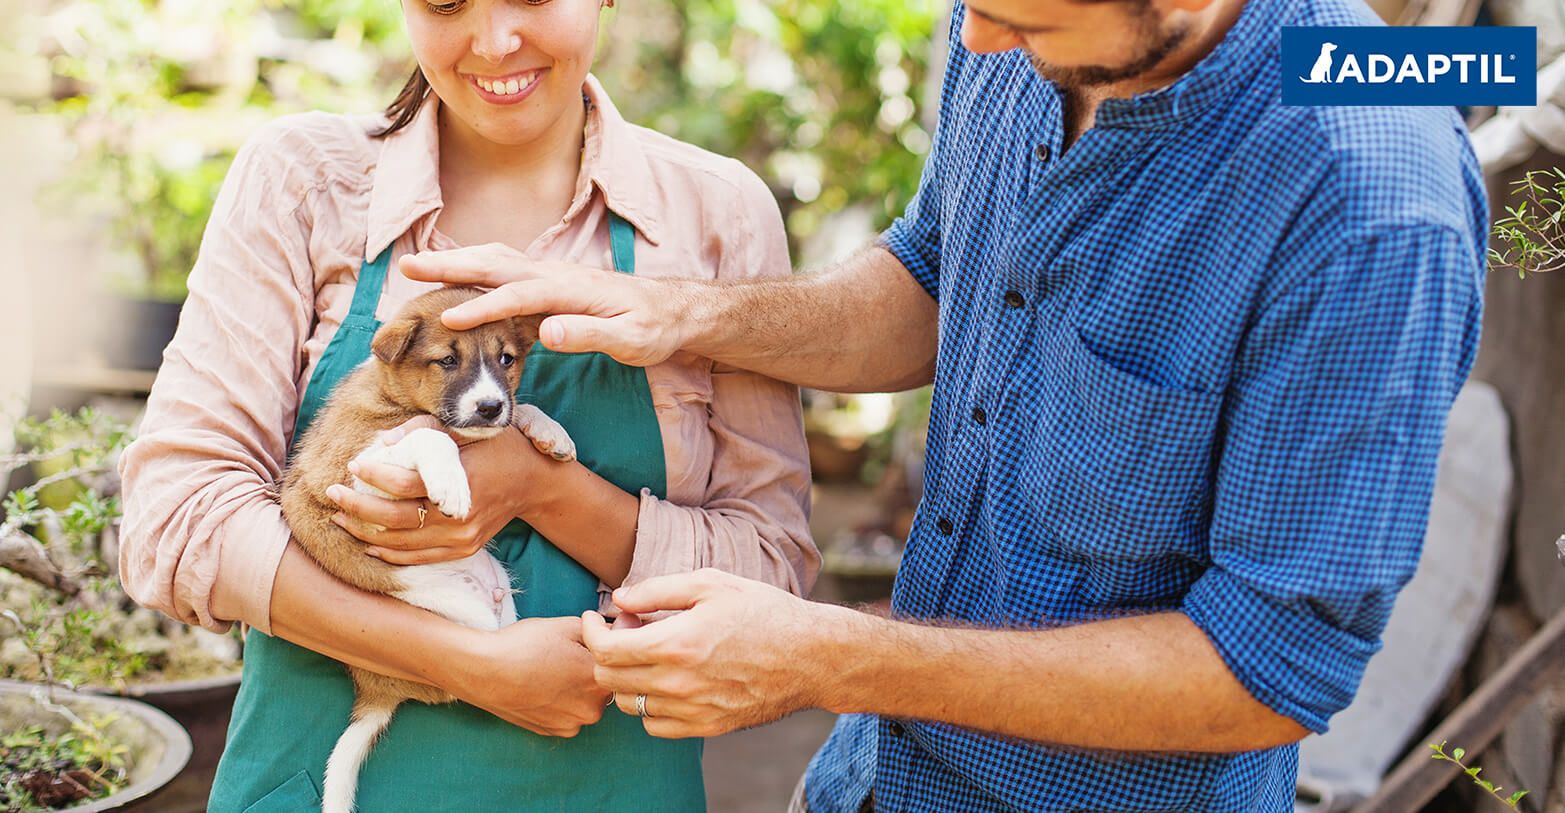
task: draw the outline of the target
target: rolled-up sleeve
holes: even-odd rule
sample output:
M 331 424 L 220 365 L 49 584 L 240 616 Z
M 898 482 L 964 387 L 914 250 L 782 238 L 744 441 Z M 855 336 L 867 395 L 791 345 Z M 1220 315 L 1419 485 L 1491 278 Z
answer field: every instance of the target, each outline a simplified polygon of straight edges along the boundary
M 1481 308 L 1482 251 L 1457 230 L 1434 226 L 1402 226 L 1354 241 L 1324 266 L 1300 280 L 1269 303 L 1245 341 L 1225 417 L 1216 480 L 1210 543 L 1213 565 L 1188 592 L 1182 610 L 1207 634 L 1236 678 L 1263 704 L 1314 731 L 1325 731 L 1331 716 L 1351 703 L 1368 660 L 1376 651 L 1397 594 L 1415 571 L 1422 545 L 1446 414 L 1474 359 Z
M 271 126 L 252 138 L 236 157 L 213 208 L 175 337 L 165 353 L 136 441 L 125 451 L 120 466 L 124 484 L 121 575 L 128 596 L 184 622 L 222 631 L 237 619 L 267 632 L 272 583 L 290 535 L 273 488 L 285 460 L 287 436 L 299 400 L 297 386 L 302 346 L 313 320 L 313 277 L 308 255 L 310 229 L 305 201 L 315 190 L 300 174 Z
M 799 388 L 755 373 L 718 364 L 713 367 L 708 427 L 713 441 L 711 475 L 699 504 L 680 505 L 642 491 L 634 557 L 625 584 L 633 584 L 651 577 L 712 567 L 779 586 L 798 595 L 807 595 L 819 571 L 821 559 L 808 527 L 810 480 Z M 779 278 L 792 274 L 782 219 L 775 198 L 759 179 L 744 169 L 739 186 L 740 203 L 724 243 L 734 248 L 724 253 L 717 277 L 724 280 Z

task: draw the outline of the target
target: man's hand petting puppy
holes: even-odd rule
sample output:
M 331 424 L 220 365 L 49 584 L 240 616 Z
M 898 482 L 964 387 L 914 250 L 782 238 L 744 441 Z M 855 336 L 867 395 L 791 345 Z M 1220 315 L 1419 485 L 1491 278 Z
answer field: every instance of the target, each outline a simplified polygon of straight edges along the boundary
M 478 551 L 524 509 L 517 501 L 530 490 L 517 487 L 553 461 L 516 429 L 509 428 L 488 439 L 473 440 L 457 437 L 464 471 L 485 473 L 469 479 L 473 504 L 465 520 L 444 516 L 429 499 L 429 490 L 418 472 L 388 464 L 360 462 L 350 463 L 350 471 L 362 481 L 398 499 L 386 499 L 334 485 L 326 495 L 342 509 L 333 521 L 369 546 L 364 553 L 394 565 L 417 565 L 462 559 Z M 437 419 L 422 415 L 382 435 L 381 442 L 389 446 L 417 428 L 439 428 Z

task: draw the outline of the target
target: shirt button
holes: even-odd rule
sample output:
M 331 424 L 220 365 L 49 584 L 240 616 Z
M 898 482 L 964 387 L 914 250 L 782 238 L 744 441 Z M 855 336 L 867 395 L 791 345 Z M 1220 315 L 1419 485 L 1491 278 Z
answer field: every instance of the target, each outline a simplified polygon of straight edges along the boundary
M 899 722 L 895 721 L 891 721 L 888 727 L 889 733 L 894 737 L 902 737 L 905 732 L 904 726 Z
M 1047 144 L 1039 143 L 1035 149 L 1035 154 L 1038 160 L 1043 162 L 1047 162 L 1051 153 L 1050 149 Z
M 987 417 L 985 411 L 980 407 L 975 407 L 972 412 L 972 418 L 975 423 L 981 426 L 985 425 Z
M 940 534 L 949 536 L 953 533 L 954 529 L 953 523 L 949 519 L 941 518 L 935 523 Z
M 1018 291 L 1012 290 L 1004 293 L 1004 301 L 1007 306 L 1011 308 L 1021 308 L 1025 303 L 1025 299 Z

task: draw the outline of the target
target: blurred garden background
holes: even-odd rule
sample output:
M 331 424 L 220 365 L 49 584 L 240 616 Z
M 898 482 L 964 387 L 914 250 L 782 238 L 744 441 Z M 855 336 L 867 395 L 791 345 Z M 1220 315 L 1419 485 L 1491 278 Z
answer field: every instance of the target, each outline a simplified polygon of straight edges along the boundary
M 18 810 L 23 769 L 6 760 L 48 739 L 57 754 L 99 759 L 107 773 L 27 790 L 34 797 L 108 781 L 126 793 L 180 775 L 158 799 L 130 810 L 200 811 L 237 682 L 238 637 L 193 631 L 131 604 L 116 587 L 117 454 L 129 438 L 173 326 L 213 199 L 236 149 L 258 125 L 300 110 L 380 111 L 406 78 L 411 62 L 395 0 L 0 0 L 0 243 L 10 254 L 0 265 L 0 648 L 0 813 Z M 1504 785 L 1534 790 L 1519 809 L 1565 813 L 1565 679 L 1535 662 L 1526 686 L 1514 681 L 1518 659 L 1565 615 L 1565 584 L 1551 542 L 1565 527 L 1565 353 L 1565 275 L 1492 273 L 1482 358 L 1453 416 L 1424 559 L 1355 707 L 1304 747 L 1301 810 L 1347 810 L 1371 794 L 1400 755 L 1428 764 L 1419 737 L 1457 720 L 1455 742 Z M 913 192 L 930 143 L 950 0 L 622 0 L 605 18 L 595 71 L 628 119 L 743 161 L 767 180 L 784 214 L 796 268 L 818 268 L 860 247 L 899 213 Z M 890 395 L 806 394 L 806 420 L 815 480 L 813 530 L 827 560 L 817 600 L 884 602 L 919 495 L 929 390 Z M 1559 245 L 1565 184 L 1565 4 L 1559 0 L 1370 0 L 1388 22 L 1411 25 L 1523 24 L 1539 26 L 1539 108 L 1469 111 L 1469 125 L 1492 136 L 1479 145 L 1500 223 L 1516 179 L 1531 178 Z M 705 754 L 713 813 L 779 810 L 833 718 L 809 711 L 776 724 L 711 740 Z M 133 703 L 104 698 L 61 731 L 56 714 L 36 723 L 14 723 L 37 709 L 6 680 L 83 686 L 98 695 L 143 698 L 179 722 L 169 731 Z M 1426 810 L 1460 811 L 1491 803 L 1472 788 L 1456 784 Z M 1462 718 L 1463 702 L 1503 678 L 1504 703 Z M 1418 774 L 1400 784 L 1423 804 L 1443 783 Z M 1513 227 L 1519 237 L 1540 224 L 1536 210 Z

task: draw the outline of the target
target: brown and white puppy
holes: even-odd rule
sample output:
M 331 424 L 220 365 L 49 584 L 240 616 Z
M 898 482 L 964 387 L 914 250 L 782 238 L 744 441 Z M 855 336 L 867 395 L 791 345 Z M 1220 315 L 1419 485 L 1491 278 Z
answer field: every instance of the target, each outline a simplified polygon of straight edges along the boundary
M 433 415 L 450 431 L 469 437 L 491 436 L 514 424 L 542 451 L 562 460 L 574 459 L 575 447 L 563 428 L 534 407 L 513 401 L 526 354 L 536 338 L 536 322 L 513 319 L 455 333 L 440 323 L 441 312 L 480 294 L 473 288 L 445 288 L 417 297 L 373 336 L 373 356 L 340 381 L 310 429 L 298 442 L 280 489 L 283 512 L 301 548 L 334 576 L 360 589 L 396 597 L 467 626 L 495 630 L 517 620 L 507 571 L 487 550 L 454 562 L 398 567 L 363 554 L 366 545 L 331 521 L 338 508 L 324 496 L 329 486 L 351 481 L 355 490 L 386 496 L 350 475 L 346 466 L 353 460 L 387 463 L 420 472 L 431 503 L 447 516 L 464 518 L 471 508 L 471 492 L 456 442 L 444 431 L 416 429 L 392 446 L 380 444 L 377 435 L 420 415 Z M 322 813 L 351 813 L 360 768 L 399 704 L 408 699 L 431 704 L 452 702 L 455 698 L 436 688 L 348 666 L 357 693 L 350 723 L 327 761 Z

